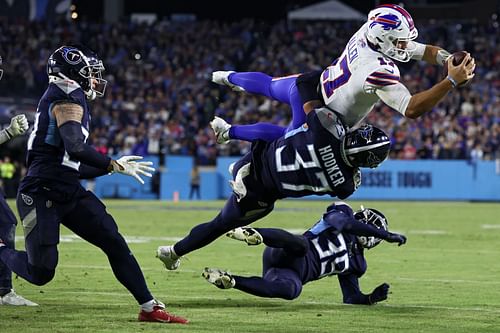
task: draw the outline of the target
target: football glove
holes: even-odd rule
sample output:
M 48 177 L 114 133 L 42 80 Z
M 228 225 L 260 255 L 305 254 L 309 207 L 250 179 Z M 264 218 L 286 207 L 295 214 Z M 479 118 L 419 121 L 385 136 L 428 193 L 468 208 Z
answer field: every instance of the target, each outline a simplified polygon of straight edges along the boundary
M 390 287 L 388 283 L 383 283 L 374 289 L 370 295 L 368 297 L 369 303 L 370 305 L 387 299 L 388 292 Z
M 7 128 L 6 131 L 8 135 L 12 138 L 20 135 L 24 133 L 28 130 L 29 126 L 28 121 L 25 115 L 23 114 L 19 114 L 21 115 L 14 116 L 11 120 L 10 124 Z
M 387 242 L 392 243 L 398 243 L 398 246 L 400 246 L 406 243 L 407 239 L 406 236 L 400 234 L 394 233 L 389 232 L 387 237 L 385 239 Z
M 131 176 L 135 178 L 139 182 L 144 185 L 144 181 L 140 175 L 148 177 L 152 177 L 152 172 L 156 171 L 153 167 L 149 167 L 154 163 L 149 161 L 136 162 L 144 158 L 141 156 L 135 156 L 123 156 L 116 160 L 112 161 L 113 170 L 111 171 Z

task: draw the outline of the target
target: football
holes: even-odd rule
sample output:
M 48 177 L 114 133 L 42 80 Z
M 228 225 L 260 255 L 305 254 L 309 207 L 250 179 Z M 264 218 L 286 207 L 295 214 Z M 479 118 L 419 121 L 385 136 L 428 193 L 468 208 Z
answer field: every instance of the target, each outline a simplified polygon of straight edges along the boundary
M 454 52 L 451 56 L 452 64 L 455 66 L 457 66 L 462 63 L 467 54 L 467 52 L 465 51 L 456 51 L 458 52 Z M 448 66 L 449 65 L 445 64 L 444 69 L 444 76 L 446 77 L 448 74 Z M 458 84 L 458 87 L 460 87 L 465 85 L 470 81 L 468 80 Z

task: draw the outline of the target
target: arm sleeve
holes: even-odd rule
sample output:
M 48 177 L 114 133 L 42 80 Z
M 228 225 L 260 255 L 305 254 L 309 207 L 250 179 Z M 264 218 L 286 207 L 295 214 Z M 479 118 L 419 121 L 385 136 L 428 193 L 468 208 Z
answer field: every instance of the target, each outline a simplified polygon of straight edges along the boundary
M 101 154 L 84 142 L 84 136 L 81 129 L 81 124 L 75 121 L 68 121 L 62 125 L 59 129 L 60 136 L 64 143 L 65 148 L 71 158 L 93 167 L 106 171 L 111 161 L 110 157 Z
M 82 163 L 80 164 L 79 173 L 79 178 L 82 179 L 91 179 L 99 177 L 108 174 L 109 172 L 110 171 L 98 168 L 96 168 Z
M 411 98 L 411 94 L 407 88 L 401 83 L 398 83 L 393 85 L 387 86 L 376 90 L 375 92 L 380 99 L 386 104 L 393 109 L 404 115 L 408 106 L 409 102 Z
M 335 226 L 338 231 L 349 233 L 358 236 L 374 236 L 382 239 L 386 239 L 389 234 L 386 230 L 380 229 L 364 223 L 357 221 L 353 216 L 349 216 L 344 213 L 337 212 L 334 214 L 326 214 L 323 218 L 328 225 Z
M 421 43 L 413 41 L 410 41 L 408 47 L 411 48 L 415 47 L 415 49 L 412 55 L 411 59 L 416 60 L 422 60 L 426 48 L 426 44 Z
M 370 304 L 369 296 L 362 293 L 359 287 L 358 278 L 353 274 L 348 274 L 346 275 L 338 275 L 339 283 L 342 291 L 343 297 L 343 302 L 347 304 Z

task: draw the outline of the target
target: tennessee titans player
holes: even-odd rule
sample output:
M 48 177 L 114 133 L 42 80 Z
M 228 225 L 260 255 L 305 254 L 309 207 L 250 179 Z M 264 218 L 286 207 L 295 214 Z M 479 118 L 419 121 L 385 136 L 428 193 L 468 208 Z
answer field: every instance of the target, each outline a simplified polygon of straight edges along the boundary
M 263 255 L 263 268 L 262 277 L 244 277 L 230 274 L 225 271 L 214 268 L 205 268 L 202 275 L 207 281 L 222 289 L 235 288 L 244 292 L 261 297 L 280 298 L 290 300 L 299 297 L 304 284 L 332 275 L 337 275 L 343 296 L 343 302 L 351 304 L 374 304 L 387 298 L 389 287 L 387 283 L 381 284 L 368 294 L 361 293 L 358 280 L 366 271 L 367 265 L 364 255 L 364 249 L 371 249 L 383 240 L 400 245 L 406 244 L 406 236 L 387 231 L 387 220 L 382 213 L 374 209 L 364 208 L 354 213 L 350 206 L 342 202 L 336 202 L 330 206 L 320 220 L 302 235 L 295 235 L 281 229 L 244 227 L 235 229 L 227 233 L 228 237 L 245 242 L 249 245 L 257 245 L 263 242 L 266 246 Z
M 21 182 L 17 199 L 17 205 L 24 229 L 26 251 L 16 251 L 7 247 L 0 247 L 0 259 L 14 272 L 33 284 L 44 285 L 53 279 L 58 260 L 59 229 L 61 223 L 85 240 L 98 247 L 106 254 L 116 278 L 127 288 L 140 305 L 139 321 L 186 323 L 186 319 L 165 312 L 165 306 L 151 295 L 139 266 L 119 231 L 114 219 L 108 214 L 104 205 L 93 193 L 84 189 L 78 179 L 95 178 L 112 172 L 116 172 L 131 176 L 143 183 L 140 175 L 151 177 L 151 162 L 140 162 L 141 156 L 124 156 L 116 160 L 101 154 L 86 143 L 90 130 L 90 109 L 87 102 L 105 94 L 106 80 L 102 79 L 103 63 L 94 52 L 82 46 L 61 46 L 48 58 L 47 69 L 49 84 L 38 105 L 34 127 L 28 141 L 27 166 L 27 175 Z
M 0 261 L 0 305 L 25 306 L 37 306 L 38 304 L 26 299 L 15 292 L 12 287 L 12 273 L 10 269 Z M 13 249 L 15 240 L 15 231 L 17 223 L 16 217 L 8 205 L 5 199 L 5 195 L 0 187 L 0 240 L 0 247 L 3 244 L 8 247 Z M 12 117 L 8 127 L 0 132 L 0 144 L 2 144 L 17 136 L 24 134 L 28 130 L 29 126 L 26 116 L 23 114 Z M 3 75 L 3 69 L 0 68 L 0 81 Z M 0 67 L 2 64 L 2 59 L 0 56 Z
M 287 128 L 271 124 L 261 123 L 249 125 L 230 125 L 217 116 L 211 124 L 217 136 L 217 143 L 224 143 L 231 139 L 251 141 L 255 139 L 273 140 L 298 127 L 305 121 L 305 115 L 314 108 L 324 105 L 341 114 L 346 125 L 351 129 L 359 126 L 376 103 L 380 100 L 406 117 L 414 119 L 432 110 L 437 103 L 451 90 L 474 76 L 475 62 L 469 54 L 460 65 L 454 66 L 449 59 L 450 53 L 436 46 L 422 44 L 415 41 L 418 33 L 411 16 L 404 8 L 393 4 L 383 4 L 370 11 L 366 22 L 351 38 L 338 58 L 324 70 L 282 77 L 274 77 L 258 72 L 239 72 L 217 71 L 212 74 L 212 81 L 218 84 L 228 86 L 233 90 L 259 94 L 290 105 L 292 110 L 292 122 Z M 393 61 L 406 62 L 412 59 L 448 67 L 448 76 L 429 89 L 412 95 L 400 81 L 400 73 L 397 64 Z
M 253 141 L 251 151 L 239 160 L 232 169 L 233 180 L 231 184 L 233 193 L 220 213 L 210 222 L 198 225 L 184 238 L 172 246 L 160 246 L 157 251 L 157 256 L 165 265 L 166 269 L 176 269 L 180 263 L 179 257 L 204 246 L 234 228 L 244 226 L 264 217 L 272 211 L 276 200 L 291 197 L 302 197 L 310 195 L 329 195 L 344 199 L 351 195 L 359 186 L 361 174 L 358 167 L 376 167 L 386 158 L 389 152 L 390 140 L 384 132 L 377 128 L 367 125 L 347 134 L 344 126 L 338 114 L 326 108 L 320 108 L 309 113 L 305 124 L 281 138 L 270 142 L 259 140 Z

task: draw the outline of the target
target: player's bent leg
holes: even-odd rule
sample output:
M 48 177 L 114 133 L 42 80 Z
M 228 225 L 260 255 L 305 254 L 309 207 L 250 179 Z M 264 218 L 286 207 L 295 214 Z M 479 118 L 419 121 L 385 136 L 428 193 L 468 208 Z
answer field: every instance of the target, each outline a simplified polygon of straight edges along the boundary
M 256 296 L 270 298 L 282 298 L 288 300 L 296 299 L 300 294 L 302 290 L 302 283 L 297 273 L 291 269 L 281 268 L 271 268 L 264 276 L 263 278 L 259 277 L 242 277 L 233 275 L 235 282 L 234 288 Z
M 296 235 L 282 229 L 272 228 L 256 228 L 256 231 L 262 236 L 264 244 L 269 247 L 283 249 L 284 253 L 291 256 L 296 257 L 302 257 L 306 255 L 309 249 L 309 244 L 308 239 L 301 235 Z
M 229 289 L 235 287 L 235 281 L 232 275 L 225 271 L 215 268 L 209 268 L 207 267 L 203 270 L 202 275 L 206 280 L 208 282 L 212 284 L 221 289 Z
M 248 193 L 239 203 L 236 195 L 232 194 L 222 211 L 210 222 L 204 223 L 194 227 L 186 237 L 175 244 L 173 248 L 177 256 L 182 256 L 207 245 L 230 230 L 241 226 L 245 226 L 266 216 L 274 209 L 274 202 L 265 203 L 268 205 L 262 207 L 263 202 L 255 199 L 252 193 Z

